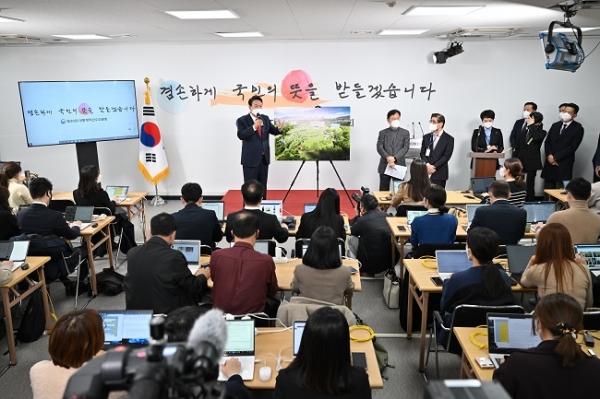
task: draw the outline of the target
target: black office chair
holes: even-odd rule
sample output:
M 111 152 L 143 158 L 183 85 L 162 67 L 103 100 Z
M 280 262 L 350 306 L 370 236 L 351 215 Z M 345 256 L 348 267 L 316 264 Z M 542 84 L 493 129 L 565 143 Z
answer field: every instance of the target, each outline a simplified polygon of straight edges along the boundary
M 455 243 L 451 244 L 443 243 L 445 244 L 430 243 L 425 244 L 420 244 L 415 251 L 410 253 L 405 256 L 408 258 L 410 254 L 411 258 L 417 259 L 428 256 L 431 257 L 435 257 L 435 252 L 438 250 L 465 250 L 466 246 L 465 244 L 457 244 Z
M 76 205 L 74 201 L 67 199 L 52 199 L 48 205 L 48 209 L 51 209 L 60 212 L 64 214 L 68 206 L 74 206 Z
M 396 209 L 396 216 L 399 217 L 406 217 L 407 215 L 407 211 L 427 211 L 426 207 L 422 205 L 416 205 L 400 204 Z

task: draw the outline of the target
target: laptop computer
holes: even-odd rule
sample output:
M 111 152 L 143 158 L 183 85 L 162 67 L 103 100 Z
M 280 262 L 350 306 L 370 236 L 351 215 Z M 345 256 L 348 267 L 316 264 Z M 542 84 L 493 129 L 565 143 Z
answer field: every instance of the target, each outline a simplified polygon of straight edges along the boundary
M 94 206 L 66 206 L 64 217 L 67 222 L 81 221 L 82 223 L 80 229 L 84 229 L 88 227 L 91 223 L 93 214 Z
M 308 213 L 313 211 L 316 208 L 317 204 L 318 203 L 305 203 L 304 206 L 304 213 Z
M 14 271 L 22 265 L 25 261 L 29 247 L 30 241 L 0 241 L 0 260 L 9 260 L 14 261 L 10 271 Z
M 579 253 L 586 259 L 589 269 L 596 275 L 600 274 L 600 245 L 580 245 L 582 244 L 574 246 L 575 253 Z
M 476 210 L 481 207 L 483 206 L 487 206 L 490 204 L 467 204 L 466 206 L 466 210 L 468 223 L 462 227 L 466 230 L 469 228 L 474 218 Z
M 263 212 L 275 215 L 278 219 L 281 224 L 283 218 L 282 214 L 283 214 L 283 200 L 263 200 L 261 203 L 261 209 Z
M 115 201 L 119 203 L 127 199 L 127 195 L 129 188 L 129 186 L 106 186 L 105 190 L 110 198 L 115 198 Z
M 300 345 L 302 338 L 303 333 L 306 323 L 306 321 L 294 321 L 293 326 L 293 353 L 294 357 L 298 354 Z
M 141 346 L 148 345 L 150 340 L 150 322 L 152 318 L 152 310 L 99 310 L 98 312 L 102 319 L 105 337 L 104 346 L 105 349 L 119 345 L 136 346 Z
M 563 187 L 561 191 L 562 194 L 566 194 L 567 192 L 566 187 L 570 182 L 570 180 L 563 180 Z
M 552 213 L 554 213 L 556 209 L 556 204 L 551 201 L 543 201 L 539 202 L 524 202 L 523 207 L 527 212 L 527 223 L 546 222 Z
M 201 246 L 201 241 L 197 240 L 174 240 L 172 248 L 181 252 L 182 252 L 186 259 L 189 269 L 192 274 L 195 274 L 200 266 Z
M 393 188 L 392 195 L 397 192 L 400 186 L 401 185 L 406 182 L 403 181 L 394 179 L 393 180 Z
M 483 194 L 488 192 L 489 185 L 496 180 L 495 177 L 484 177 L 480 178 L 471 178 L 471 188 L 473 192 L 473 194 L 477 196 L 481 196 Z
M 240 375 L 243 380 L 251 380 L 254 378 L 255 360 L 255 319 L 248 320 L 226 320 L 227 328 L 227 340 L 223 356 L 218 363 L 222 364 L 229 359 L 233 357 L 238 358 L 241 363 L 241 371 Z M 227 377 L 220 371 L 218 381 L 226 381 Z
M 201 205 L 203 209 L 213 210 L 215 212 L 217 219 L 221 224 L 225 221 L 224 208 L 224 202 L 222 201 L 203 201 Z
M 418 217 L 422 216 L 427 214 L 427 211 L 407 211 L 407 224 L 410 225 L 411 225 L 415 218 Z
M 449 278 L 454 273 L 466 270 L 472 267 L 472 263 L 469 259 L 465 250 L 436 250 L 435 255 L 437 260 L 438 272 L 440 279 L 444 280 Z
M 537 247 L 533 246 L 507 245 L 506 248 L 510 276 L 515 282 L 519 284 L 523 273 L 531 258 L 535 253 Z
M 525 349 L 537 346 L 541 341 L 540 337 L 534 333 L 535 329 L 532 326 L 532 314 L 487 313 L 487 316 L 489 356 L 497 369 L 501 360 L 507 357 L 513 352 L 518 349 Z

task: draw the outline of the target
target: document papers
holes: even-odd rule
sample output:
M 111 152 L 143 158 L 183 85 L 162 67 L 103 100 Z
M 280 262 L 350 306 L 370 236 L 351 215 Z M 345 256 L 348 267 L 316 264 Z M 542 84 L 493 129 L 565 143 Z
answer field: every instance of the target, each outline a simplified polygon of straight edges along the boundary
M 384 173 L 396 179 L 403 180 L 407 171 L 407 167 L 399 165 L 395 165 L 393 168 L 389 166 L 387 166 Z

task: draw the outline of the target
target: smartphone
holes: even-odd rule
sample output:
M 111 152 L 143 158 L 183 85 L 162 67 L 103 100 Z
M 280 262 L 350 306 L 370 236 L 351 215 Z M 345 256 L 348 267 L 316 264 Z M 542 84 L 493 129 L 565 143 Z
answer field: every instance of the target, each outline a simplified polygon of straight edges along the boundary
M 399 225 L 397 227 L 399 231 L 405 232 L 406 230 L 405 226 Z
M 431 281 L 437 286 L 443 286 L 443 280 L 439 277 L 431 277 Z
M 495 368 L 495 367 L 492 361 L 487 357 L 477 357 L 476 360 L 480 367 L 480 368 L 485 369 Z
M 366 371 L 367 369 L 367 365 L 366 354 L 362 352 L 353 352 L 351 353 L 352 357 L 352 365 L 356 366 L 357 367 L 363 367 Z

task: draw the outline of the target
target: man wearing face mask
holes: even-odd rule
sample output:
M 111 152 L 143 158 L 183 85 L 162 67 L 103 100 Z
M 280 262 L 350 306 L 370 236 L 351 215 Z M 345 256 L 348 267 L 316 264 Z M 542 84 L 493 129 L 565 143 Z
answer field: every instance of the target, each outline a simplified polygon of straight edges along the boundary
M 535 200 L 535 181 L 537 170 L 541 170 L 543 166 L 541 158 L 541 148 L 543 141 L 546 136 L 546 132 L 543 128 L 543 116 L 541 113 L 534 111 L 526 119 L 526 127 L 518 134 L 513 156 L 519 159 L 523 165 L 523 170 L 526 174 L 526 201 L 530 202 Z
M 482 123 L 479 128 L 474 130 L 473 133 L 471 143 L 471 148 L 473 152 L 477 152 L 494 153 L 503 152 L 504 150 L 503 138 L 501 130 L 492 126 L 495 118 L 495 112 L 492 110 L 485 110 L 479 115 Z M 498 160 L 496 160 L 496 169 L 499 168 Z M 471 160 L 471 170 L 473 167 L 473 160 Z
M 575 103 L 568 103 L 560 114 L 562 121 L 554 123 L 549 130 L 545 143 L 546 160 L 542 172 L 541 177 L 545 180 L 544 185 L 544 189 L 554 189 L 563 187 L 563 180 L 572 180 L 572 171 L 575 158 L 575 153 L 582 141 L 584 133 L 584 129 L 580 123 L 574 121 L 578 114 L 579 108 Z
M 526 120 L 532 112 L 537 111 L 537 104 L 533 102 L 526 102 L 523 107 L 523 118 L 516 121 L 511 132 L 510 137 L 510 144 L 514 151 L 517 145 L 518 138 L 518 134 L 525 129 L 526 125 Z
M 385 174 L 385 169 L 389 166 L 393 168 L 397 165 L 405 166 L 405 156 L 409 149 L 410 143 L 410 135 L 408 131 L 400 127 L 401 114 L 399 110 L 393 109 L 388 112 L 387 119 L 389 127 L 380 131 L 377 142 L 377 151 L 381 157 L 378 167 L 378 171 L 380 178 L 379 191 L 389 191 L 391 176 Z
M 427 164 L 427 169 L 430 176 L 430 180 L 432 184 L 436 184 L 444 188 L 449 177 L 448 164 L 453 152 L 454 144 L 454 138 L 444 131 L 445 118 L 442 114 L 434 113 L 431 115 L 429 127 L 430 133 L 426 134 L 423 138 L 420 154 L 421 159 Z
M 257 180 L 262 183 L 265 187 L 264 199 L 266 199 L 267 191 L 268 170 L 270 162 L 270 146 L 269 135 L 279 135 L 283 128 L 283 120 L 279 121 L 278 126 L 274 126 L 267 115 L 262 115 L 263 102 L 261 96 L 255 95 L 248 100 L 249 109 L 250 113 L 237 119 L 236 123 L 237 129 L 237 136 L 242 142 L 241 164 L 243 165 L 244 182 L 251 180 Z

